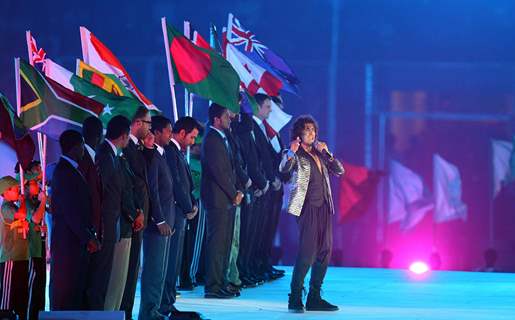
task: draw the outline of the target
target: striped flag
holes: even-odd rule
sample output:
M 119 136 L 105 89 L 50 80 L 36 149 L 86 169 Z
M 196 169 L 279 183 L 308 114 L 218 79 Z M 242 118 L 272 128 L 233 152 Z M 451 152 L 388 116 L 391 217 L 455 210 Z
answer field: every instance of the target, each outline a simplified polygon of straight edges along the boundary
M 137 87 L 127 71 L 116 56 L 112 53 L 110 49 L 85 27 L 80 27 L 81 40 L 84 62 L 90 65 L 106 75 L 112 75 L 118 78 L 130 92 L 132 92 L 149 110 L 160 111 Z
M 50 137 L 57 140 L 61 133 L 68 129 L 75 129 L 79 131 L 82 126 L 83 121 L 90 116 L 97 116 L 104 110 L 104 105 L 94 100 L 76 93 L 68 89 L 57 82 L 44 76 L 28 63 L 20 59 L 19 62 L 20 86 L 21 103 L 20 108 L 20 118 L 24 127 L 47 134 Z

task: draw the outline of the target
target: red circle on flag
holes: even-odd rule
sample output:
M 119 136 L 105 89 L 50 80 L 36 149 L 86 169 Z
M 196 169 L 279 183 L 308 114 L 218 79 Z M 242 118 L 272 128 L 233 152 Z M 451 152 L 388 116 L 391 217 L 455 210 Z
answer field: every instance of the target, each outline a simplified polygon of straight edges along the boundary
M 204 80 L 210 72 L 212 63 L 209 54 L 206 53 L 196 48 L 189 40 L 184 37 L 175 37 L 172 42 L 170 49 L 175 65 L 181 81 L 191 84 Z

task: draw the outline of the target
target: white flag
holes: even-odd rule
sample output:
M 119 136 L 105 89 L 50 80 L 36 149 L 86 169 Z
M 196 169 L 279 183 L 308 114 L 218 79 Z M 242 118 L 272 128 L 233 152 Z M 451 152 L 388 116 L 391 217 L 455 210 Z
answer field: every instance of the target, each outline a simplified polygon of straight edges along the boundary
M 421 177 L 403 165 L 396 161 L 391 161 L 390 165 L 389 188 L 389 200 L 388 223 L 401 221 L 401 230 L 408 230 L 412 228 L 423 219 L 427 211 L 431 210 L 434 206 L 431 200 L 424 195 L 424 185 Z
M 447 161 L 437 154 L 433 155 L 433 175 L 435 206 L 434 219 L 437 223 L 458 219 L 466 220 L 467 216 L 467 206 L 461 201 L 462 191 L 462 185 L 459 171 L 457 167 Z
M 6 176 L 8 175 L 13 176 L 14 169 L 18 161 L 16 153 L 7 143 L 0 139 L 0 152 L 2 161 L 0 163 L 0 177 Z M 0 199 L 0 203 L 1 201 L 3 199 Z
M 275 132 L 280 132 L 281 129 L 292 119 L 292 115 L 288 114 L 281 109 L 274 101 L 271 101 L 271 111 L 267 120 L 267 123 L 273 128 Z
M 501 189 L 503 181 L 509 176 L 510 170 L 510 157 L 513 150 L 513 146 L 511 142 L 507 141 L 497 140 L 492 140 L 492 157 L 493 179 L 493 187 L 494 191 L 493 195 L 496 196 Z

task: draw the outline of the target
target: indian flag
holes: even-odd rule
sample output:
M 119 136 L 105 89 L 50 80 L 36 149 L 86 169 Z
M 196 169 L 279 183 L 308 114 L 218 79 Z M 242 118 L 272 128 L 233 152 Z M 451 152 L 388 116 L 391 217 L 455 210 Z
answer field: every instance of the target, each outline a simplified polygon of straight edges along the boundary
M 123 83 L 124 87 L 131 92 L 149 109 L 154 110 L 159 112 L 159 110 L 137 87 L 127 71 L 116 56 L 112 53 L 110 49 L 96 37 L 85 27 L 80 27 L 81 41 L 84 62 L 106 75 L 113 76 Z

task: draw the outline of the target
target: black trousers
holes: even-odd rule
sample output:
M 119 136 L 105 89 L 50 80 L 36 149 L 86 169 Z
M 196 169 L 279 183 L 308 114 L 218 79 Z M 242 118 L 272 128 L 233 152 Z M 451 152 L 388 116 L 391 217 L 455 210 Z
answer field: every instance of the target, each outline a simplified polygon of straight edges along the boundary
M 267 230 L 271 207 L 270 203 L 271 195 L 271 191 L 268 191 L 267 193 L 257 198 L 254 203 L 252 210 L 251 224 L 250 227 L 253 233 L 253 238 L 250 245 L 250 251 L 249 268 L 252 275 L 258 275 L 265 272 L 265 268 L 264 266 L 266 258 L 264 252 L 265 249 L 264 242 L 266 238 Z
M 299 232 L 299 249 L 292 276 L 291 285 L 292 293 L 301 293 L 307 273 L 311 267 L 310 290 L 320 290 L 324 279 L 331 256 L 333 239 L 332 234 L 332 217 L 329 205 L 325 204 L 320 207 L 311 207 L 309 203 L 305 203 L 301 214 L 298 218 Z
M 206 258 L 205 292 L 216 292 L 225 287 L 228 283 L 225 283 L 226 273 L 228 269 L 234 226 L 235 208 L 231 207 L 230 209 L 206 209 L 207 213 L 207 235 Z
M 255 242 L 256 232 L 256 228 L 252 225 L 253 221 L 253 209 L 254 201 L 253 196 L 250 196 L 247 201 L 242 202 L 241 208 L 240 233 L 240 245 L 237 263 L 238 269 L 241 277 L 248 277 L 251 273 L 249 265 L 251 257 L 253 240 Z
M 44 311 L 45 307 L 46 274 L 46 244 L 44 240 L 42 242 L 42 250 L 40 258 L 32 258 L 29 262 L 29 298 L 28 302 L 29 306 L 29 319 L 31 320 L 38 319 L 39 311 Z
M 283 197 L 283 190 L 282 188 L 277 191 L 271 191 L 269 205 L 268 217 L 264 235 L 262 251 L 263 263 L 263 267 L 267 269 L 272 266 L 271 255 L 274 242 L 279 222 L 279 219 L 282 207 Z
M 133 232 L 132 236 L 128 270 L 126 283 L 121 305 L 121 310 L 125 312 L 125 318 L 128 320 L 132 319 L 132 313 L 135 299 L 136 289 L 139 273 L 140 268 L 141 250 L 143 235 L 143 231 L 140 231 L 136 233 Z
M 78 244 L 74 246 L 74 250 L 69 250 L 65 247 L 70 244 L 61 244 L 54 238 L 52 242 L 50 278 L 49 290 L 50 296 L 50 309 L 53 311 L 76 310 L 84 310 L 87 291 L 88 277 L 88 271 L 90 260 L 90 256 L 85 247 Z
M 28 295 L 29 261 L 25 260 L 23 261 L 7 261 L 0 264 L 1 276 L 2 276 L 1 297 L 0 308 L 4 310 L 13 310 L 18 315 L 20 320 L 27 319 Z
M 90 265 L 91 267 L 91 276 L 92 280 L 88 289 L 87 295 L 88 297 L 88 306 L 90 310 L 104 310 L 105 299 L 108 285 L 112 268 L 115 242 L 104 242 L 100 251 L 94 254 Z

